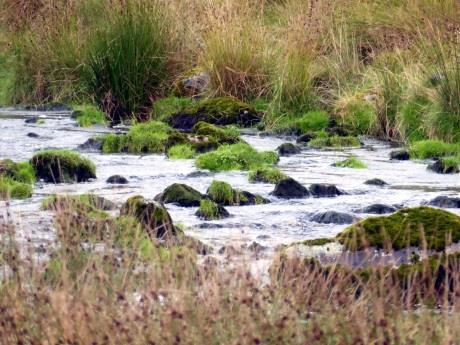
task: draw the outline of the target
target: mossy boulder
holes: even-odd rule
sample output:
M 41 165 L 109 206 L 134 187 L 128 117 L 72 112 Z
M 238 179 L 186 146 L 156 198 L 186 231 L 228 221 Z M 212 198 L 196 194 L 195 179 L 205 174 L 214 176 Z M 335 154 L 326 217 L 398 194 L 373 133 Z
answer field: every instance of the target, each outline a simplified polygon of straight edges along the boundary
M 95 209 L 107 211 L 111 210 L 115 210 L 117 208 L 116 204 L 110 201 L 103 197 L 93 194 L 65 195 L 67 194 L 53 194 L 46 198 L 42 202 L 42 209 L 47 210 L 51 210 L 55 211 L 64 208 L 77 208 L 84 209 L 89 212 L 93 211 Z
M 15 199 L 25 199 L 31 197 L 33 190 L 33 184 L 35 181 L 35 172 L 32 166 L 27 162 L 16 163 L 9 159 L 0 160 L 0 200 Z
M 353 136 L 341 136 L 336 135 L 332 136 L 319 136 L 309 141 L 308 146 L 315 148 L 336 148 L 357 147 L 361 147 L 361 142 L 357 137 Z
M 217 97 L 219 98 L 207 99 L 199 102 L 188 107 L 185 111 L 174 114 L 168 120 L 170 125 L 174 128 L 183 131 L 191 131 L 196 124 L 201 121 L 216 125 L 236 125 L 244 127 L 254 126 L 261 121 L 261 114 L 256 111 L 253 107 L 247 104 L 230 97 Z
M 252 183 L 268 183 L 275 184 L 288 177 L 282 171 L 275 167 L 262 167 L 257 169 L 249 171 L 249 181 Z
M 165 204 L 169 203 L 173 203 L 183 207 L 195 207 L 200 206 L 200 202 L 205 196 L 198 191 L 191 187 L 187 185 L 178 183 L 174 183 L 166 188 L 164 191 L 155 197 L 155 201 L 157 201 Z
M 222 145 L 215 151 L 203 154 L 197 157 L 196 162 L 196 167 L 213 171 L 244 170 L 250 170 L 260 168 L 260 167 L 272 165 L 278 162 L 279 158 L 275 152 L 271 151 L 259 152 L 251 146 L 245 143 L 239 143 L 231 145 Z
M 84 182 L 96 177 L 96 166 L 89 160 L 74 152 L 65 150 L 47 150 L 35 154 L 30 161 L 36 173 L 37 178 L 49 183 L 63 183 Z
M 230 216 L 229 212 L 221 205 L 219 205 L 214 202 L 213 201 L 204 199 L 200 202 L 200 206 L 195 215 L 201 219 L 206 220 L 216 220 L 226 218 Z
M 133 196 L 128 199 L 121 208 L 120 213 L 121 216 L 131 216 L 137 219 L 151 238 L 158 239 L 168 239 L 176 236 L 181 232 L 174 225 L 171 217 L 165 207 L 158 203 L 153 201 L 149 201 L 140 196 Z
M 271 192 L 271 195 L 284 199 L 298 199 L 312 196 L 308 189 L 303 186 L 295 180 L 291 178 L 286 178 L 277 183 L 273 192 Z
M 411 246 L 423 248 L 426 242 L 427 249 L 440 250 L 444 249 L 450 244 L 460 241 L 460 217 L 449 212 L 442 210 L 424 206 L 420 207 L 403 209 L 389 216 L 375 217 L 365 219 L 349 227 L 337 236 L 338 240 L 345 245 L 346 249 L 356 250 L 360 250 L 369 246 L 381 249 L 401 249 Z
M 232 188 L 231 184 L 221 181 L 216 181 L 216 180 L 212 182 L 207 191 L 207 196 L 218 205 L 231 206 L 241 206 L 250 205 L 265 204 L 271 202 L 267 199 L 266 199 L 259 195 L 237 189 Z
M 213 139 L 220 144 L 234 144 L 240 142 L 240 134 L 237 128 L 233 127 L 222 127 L 214 125 L 201 121 L 194 125 L 192 132 L 196 135 L 199 135 L 209 137 Z
M 457 161 L 453 161 L 451 162 L 442 158 L 441 158 L 428 166 L 427 169 L 436 173 L 441 174 L 456 174 L 460 172 L 460 170 L 459 165 Z

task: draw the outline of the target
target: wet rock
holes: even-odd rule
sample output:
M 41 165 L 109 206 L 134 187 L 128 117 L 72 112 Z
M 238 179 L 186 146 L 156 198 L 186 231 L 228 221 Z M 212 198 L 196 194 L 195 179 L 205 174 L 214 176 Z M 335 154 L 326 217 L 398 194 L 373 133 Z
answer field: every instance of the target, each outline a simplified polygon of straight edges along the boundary
M 360 210 L 361 213 L 378 214 L 387 214 L 392 213 L 397 211 L 398 210 L 394 207 L 389 205 L 381 204 L 375 204 L 368 206 Z
M 197 123 L 201 121 L 217 125 L 229 125 L 233 124 L 244 127 L 250 127 L 260 122 L 261 116 L 254 108 L 247 104 L 236 100 L 230 97 L 218 97 L 201 101 L 189 109 L 182 112 L 171 115 L 168 121 L 171 126 L 176 129 L 187 132 L 190 132 Z
M 102 151 L 103 141 L 101 138 L 90 138 L 84 143 L 79 145 L 77 149 L 83 151 L 92 151 L 90 152 Z
M 191 96 L 195 96 L 201 94 L 209 88 L 210 80 L 210 76 L 208 72 L 200 72 L 202 73 L 185 78 L 181 82 L 181 87 L 184 94 Z
M 297 143 L 306 144 L 310 142 L 310 141 L 316 138 L 316 135 L 313 133 L 302 134 L 299 138 L 298 137 L 296 141 Z
M 109 184 L 128 184 L 129 182 L 126 178 L 120 175 L 115 175 L 111 176 L 105 181 Z
M 386 182 L 380 179 L 376 178 L 372 179 L 371 179 L 364 182 L 364 184 L 369 185 L 380 186 L 384 186 L 389 185 Z
M 410 159 L 410 155 L 408 151 L 403 149 L 399 149 L 401 150 L 397 150 L 390 152 L 390 159 L 395 160 L 408 160 Z
M 161 193 L 156 196 L 154 200 L 165 204 L 169 203 L 173 203 L 183 207 L 195 207 L 200 206 L 200 202 L 205 196 L 193 188 L 184 184 L 175 183 L 169 186 Z
M 460 197 L 439 196 L 428 202 L 428 206 L 429 205 L 442 208 L 460 208 Z
M 459 166 L 457 165 L 450 165 L 446 164 L 443 160 L 438 160 L 428 166 L 427 169 L 439 174 L 456 174 L 460 172 Z
M 301 151 L 300 147 L 297 146 L 291 143 L 283 143 L 277 148 L 277 152 L 278 152 L 280 156 L 288 156 L 300 153 Z
M 38 134 L 33 132 L 29 132 L 28 134 L 27 132 L 27 137 L 32 138 L 40 138 L 40 135 Z
M 273 192 L 270 194 L 279 198 L 288 199 L 305 198 L 310 196 L 310 191 L 295 180 L 291 178 L 287 178 L 277 183 Z
M 222 255 L 235 256 L 233 255 L 241 254 L 241 251 L 240 251 L 233 246 L 229 245 L 227 246 L 223 246 L 219 249 L 218 253 Z
M 94 164 L 89 160 L 72 151 L 60 150 L 49 150 L 37 153 L 32 158 L 30 162 L 36 173 L 37 178 L 49 183 L 62 183 L 85 182 L 93 178 L 96 178 L 96 169 Z
M 158 203 L 153 201 L 148 201 L 141 196 L 133 196 L 127 200 L 120 210 L 120 215 L 123 215 L 135 217 L 142 225 L 151 238 L 164 239 L 174 237 L 180 232 L 173 224 L 173 222 L 168 212 L 165 207 Z
M 290 125 L 290 126 L 278 128 L 273 129 L 270 133 L 270 135 L 283 136 L 283 137 L 298 136 L 302 134 L 302 132 L 301 128 L 297 125 Z
M 35 117 L 28 118 L 24 121 L 25 123 L 30 124 L 34 124 L 38 122 L 39 118 L 38 116 L 33 116 Z
M 99 210 L 108 211 L 117 209 L 117 205 L 113 202 L 105 198 L 95 194 L 81 194 L 77 195 L 53 194 L 43 201 L 42 208 L 46 210 L 51 210 L 53 211 L 63 209 L 77 209 L 91 211 L 95 209 Z
M 349 224 L 353 223 L 356 219 L 356 218 L 349 214 L 333 211 L 324 211 L 326 212 L 321 212 L 314 215 L 310 218 L 311 221 L 323 224 L 336 224 L 340 225 L 345 224 Z
M 196 178 L 212 176 L 210 175 L 212 174 L 206 171 L 195 171 L 186 175 L 186 178 Z
M 313 197 L 319 198 L 322 197 L 333 197 L 345 194 L 334 185 L 330 184 L 312 184 L 309 188 L 309 190 Z

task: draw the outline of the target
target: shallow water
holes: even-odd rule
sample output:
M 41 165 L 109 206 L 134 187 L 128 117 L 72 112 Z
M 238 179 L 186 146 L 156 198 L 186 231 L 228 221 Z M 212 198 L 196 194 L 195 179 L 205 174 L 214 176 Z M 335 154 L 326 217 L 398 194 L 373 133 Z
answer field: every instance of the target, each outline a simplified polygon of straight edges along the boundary
M 224 220 L 204 222 L 193 216 L 197 208 L 183 208 L 172 205 L 167 206 L 175 222 L 184 224 L 189 234 L 215 247 L 227 245 L 237 246 L 255 241 L 268 248 L 268 253 L 279 245 L 307 239 L 334 236 L 346 226 L 319 224 L 309 221 L 309 216 L 315 212 L 331 210 L 349 213 L 358 218 L 370 216 L 356 212 L 360 208 L 376 203 L 404 206 L 416 206 L 439 195 L 460 195 L 460 175 L 440 175 L 427 171 L 426 162 L 392 161 L 388 159 L 391 148 L 387 143 L 365 139 L 365 148 L 357 149 L 326 151 L 304 148 L 301 154 L 289 157 L 281 157 L 278 167 L 286 173 L 306 186 L 313 183 L 325 183 L 334 184 L 348 194 L 334 198 L 310 198 L 299 200 L 280 200 L 269 195 L 275 186 L 268 184 L 250 184 L 246 172 L 225 172 L 196 177 L 186 177 L 196 170 L 193 160 L 170 161 L 163 155 L 140 155 L 85 153 L 97 166 L 97 179 L 89 183 L 56 185 L 37 183 L 33 198 L 23 201 L 12 201 L 8 209 L 12 210 L 19 232 L 20 238 L 37 246 L 46 247 L 54 238 L 50 223 L 50 214 L 39 210 L 39 203 L 44 196 L 54 193 L 96 193 L 120 204 L 130 196 L 139 194 L 151 199 L 169 185 L 176 182 L 185 183 L 204 193 L 212 180 L 217 179 L 227 181 L 234 187 L 261 194 L 271 200 L 272 204 L 240 207 L 227 207 L 232 217 Z M 36 150 L 47 148 L 61 148 L 74 149 L 96 134 L 107 132 L 108 128 L 98 127 L 87 129 L 78 128 L 68 113 L 48 113 L 0 110 L 0 158 L 10 158 L 16 161 L 29 159 Z M 289 140 L 271 137 L 260 137 L 255 133 L 244 132 L 243 139 L 260 150 L 273 150 L 280 144 Z M 368 169 L 333 168 L 331 164 L 346 157 L 352 153 L 367 164 Z M 117 186 L 106 184 L 105 179 L 114 174 L 124 175 L 131 182 L 127 185 Z M 365 185 L 365 181 L 372 178 L 381 178 L 390 185 L 384 188 Z M 23 118 L 38 115 L 45 118 L 45 124 L 26 124 Z M 41 138 L 31 138 L 26 135 L 30 132 L 38 134 Z M 459 214 L 460 210 L 450 210 Z

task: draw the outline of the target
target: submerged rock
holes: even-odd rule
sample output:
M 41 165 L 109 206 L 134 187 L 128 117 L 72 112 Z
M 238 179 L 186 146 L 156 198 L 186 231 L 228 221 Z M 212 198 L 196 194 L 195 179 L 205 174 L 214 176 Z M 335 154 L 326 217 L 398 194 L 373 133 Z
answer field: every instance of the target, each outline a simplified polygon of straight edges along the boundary
M 37 153 L 33 156 L 30 162 L 36 173 L 37 178 L 44 180 L 45 182 L 58 183 L 84 182 L 96 177 L 96 169 L 94 164 L 89 159 L 85 158 L 74 152 L 63 150 L 48 150 Z
M 195 207 L 200 206 L 200 202 L 205 197 L 200 192 L 189 186 L 184 184 L 174 183 L 166 188 L 163 192 L 157 195 L 154 200 L 165 204 L 169 203 L 173 203 L 183 207 Z
M 127 200 L 120 210 L 120 215 L 133 216 L 141 223 L 151 238 L 164 239 L 174 237 L 180 232 L 174 225 L 171 217 L 165 207 L 158 203 L 153 201 L 148 201 L 141 196 L 133 196 Z
M 445 163 L 442 159 L 440 159 L 431 164 L 427 167 L 427 169 L 439 174 L 455 174 L 460 172 L 459 166 L 457 165 L 449 165 Z
M 219 97 L 217 98 L 204 100 L 198 103 L 193 107 L 182 112 L 171 115 L 168 121 L 173 128 L 183 131 L 191 131 L 196 124 L 201 121 L 217 125 L 230 125 L 232 124 L 244 127 L 252 126 L 260 122 L 261 116 L 254 108 L 247 104 L 236 100 L 230 97 Z
M 115 175 L 111 176 L 105 181 L 109 184 L 128 184 L 129 182 L 126 178 L 120 175 Z
M 101 138 L 89 138 L 85 143 L 81 144 L 77 147 L 78 150 L 85 151 L 102 151 L 103 143 L 103 139 Z
M 398 210 L 394 207 L 389 205 L 381 204 L 374 204 L 369 206 L 368 206 L 360 210 L 361 213 L 378 214 L 386 214 L 395 212 Z
M 385 186 L 389 184 L 380 179 L 376 178 L 373 179 L 371 179 L 364 182 L 364 184 L 368 185 L 381 186 Z
M 340 225 L 345 224 L 349 224 L 353 223 L 356 219 L 354 216 L 344 213 L 333 211 L 324 211 L 326 212 L 321 212 L 314 215 L 310 218 L 311 221 L 323 224 L 338 224 Z
M 297 146 L 291 143 L 283 143 L 276 149 L 280 157 L 281 156 L 288 156 L 300 153 L 301 151 L 300 147 Z
M 291 178 L 287 178 L 277 183 L 273 192 L 270 194 L 279 198 L 288 199 L 296 199 L 308 197 L 311 195 L 308 189 L 303 186 L 295 180 Z
M 390 159 L 395 160 L 408 160 L 410 159 L 410 155 L 408 151 L 403 149 L 399 150 L 397 150 L 390 152 Z
M 322 197 L 333 197 L 345 194 L 334 185 L 330 184 L 312 184 L 309 188 L 309 190 L 313 197 L 319 198 Z
M 439 196 L 428 202 L 428 205 L 434 206 L 442 208 L 460 208 L 460 197 Z
M 33 132 L 29 132 L 28 134 L 27 132 L 27 137 L 32 138 L 40 138 L 40 135 L 38 134 Z
M 28 118 L 24 121 L 25 123 L 30 124 L 34 124 L 38 122 L 39 121 L 39 117 L 37 116 L 33 116 L 35 117 Z

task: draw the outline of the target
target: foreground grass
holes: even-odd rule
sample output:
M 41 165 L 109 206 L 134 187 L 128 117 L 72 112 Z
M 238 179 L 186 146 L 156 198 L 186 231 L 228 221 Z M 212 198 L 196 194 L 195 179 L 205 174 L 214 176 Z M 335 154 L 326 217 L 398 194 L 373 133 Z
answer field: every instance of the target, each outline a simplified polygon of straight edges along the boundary
M 210 258 L 199 264 L 197 255 L 183 246 L 162 246 L 140 235 L 136 224 L 126 219 L 112 232 L 107 233 L 98 245 L 87 242 L 74 231 L 77 219 L 72 220 L 65 209 L 55 209 L 59 244 L 51 253 L 51 258 L 44 261 L 28 260 L 18 253 L 14 224 L 6 218 L 1 220 L 0 255 L 2 263 L 0 297 L 0 336 L 4 343 L 42 343 L 177 344 L 183 343 L 192 344 L 382 344 L 451 344 L 460 336 L 460 320 L 457 303 L 459 288 L 458 258 L 452 257 L 443 271 L 450 284 L 437 283 L 438 266 L 446 262 L 444 256 L 396 271 L 385 269 L 374 269 L 356 272 L 336 266 L 324 268 L 313 261 L 279 256 L 272 262 L 269 277 L 263 280 L 250 272 L 249 265 L 240 265 L 233 268 L 218 265 Z M 150 243 L 145 256 L 146 240 Z

